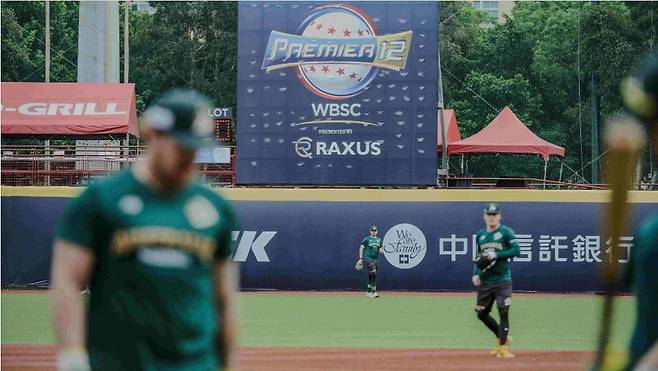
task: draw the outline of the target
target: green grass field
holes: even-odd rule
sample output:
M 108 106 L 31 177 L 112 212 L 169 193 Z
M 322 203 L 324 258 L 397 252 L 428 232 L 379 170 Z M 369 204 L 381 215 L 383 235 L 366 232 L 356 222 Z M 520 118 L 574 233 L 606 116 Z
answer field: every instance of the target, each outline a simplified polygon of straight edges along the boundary
M 293 347 L 452 348 L 487 348 L 491 346 L 493 337 L 477 319 L 473 311 L 474 297 L 445 295 L 384 294 L 382 298 L 373 300 L 361 295 L 345 294 L 318 294 L 302 295 L 292 294 L 242 293 L 239 298 L 241 346 Z M 511 331 L 516 349 L 593 351 L 600 321 L 600 298 L 577 296 L 544 297 L 529 295 L 515 295 L 510 313 Z M 49 318 L 48 296 L 43 293 L 5 293 L 1 297 L 1 343 L 6 344 L 53 344 L 52 329 Z M 624 350 L 631 332 L 634 319 L 634 303 L 632 297 L 617 299 L 612 341 L 615 348 Z

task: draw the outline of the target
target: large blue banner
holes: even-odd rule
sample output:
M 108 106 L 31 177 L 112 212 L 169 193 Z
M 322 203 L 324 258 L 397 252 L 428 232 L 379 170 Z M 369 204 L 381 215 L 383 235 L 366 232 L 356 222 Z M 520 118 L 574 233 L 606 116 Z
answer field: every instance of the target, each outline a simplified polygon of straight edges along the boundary
M 378 285 L 383 290 L 470 290 L 474 253 L 474 233 L 483 226 L 481 202 L 331 202 L 309 201 L 235 201 L 234 205 L 241 222 L 241 229 L 233 232 L 236 249 L 234 260 L 241 263 L 241 287 L 248 289 L 346 290 L 366 287 L 366 273 L 354 271 L 359 245 L 371 224 L 377 224 L 386 248 L 378 268 Z M 614 258 L 625 267 L 634 242 L 632 234 L 624 237 L 618 251 L 611 251 L 606 237 L 600 233 L 599 219 L 604 205 L 596 203 L 530 202 L 512 202 L 503 204 L 504 222 L 516 231 L 522 254 L 511 263 L 515 290 L 574 292 L 598 291 L 604 289 L 599 276 L 600 264 Z M 2 197 L 2 286 L 40 285 L 48 282 L 53 230 L 68 198 L 22 197 Z M 642 219 L 657 211 L 655 203 L 634 204 L 633 226 L 637 227 Z
M 239 2 L 237 165 L 237 182 L 241 184 L 427 185 L 436 183 L 438 4 L 431 2 L 372 2 L 350 3 L 298 2 L 246 2 Z

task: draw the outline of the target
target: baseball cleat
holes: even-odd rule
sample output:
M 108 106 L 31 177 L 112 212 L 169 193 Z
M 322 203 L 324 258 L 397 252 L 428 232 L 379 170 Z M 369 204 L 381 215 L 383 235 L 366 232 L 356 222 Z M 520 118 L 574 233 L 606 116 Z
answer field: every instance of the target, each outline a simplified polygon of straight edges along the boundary
M 365 295 L 369 298 L 373 298 L 372 293 L 369 292 Z
M 496 338 L 496 344 L 494 348 L 490 351 L 490 355 L 495 356 L 496 356 L 499 354 L 500 350 L 500 339 L 498 338 Z
M 379 298 L 380 296 L 377 292 L 373 292 L 372 294 L 372 298 Z
M 510 352 L 508 348 L 508 345 L 501 345 L 500 348 L 500 350 L 496 356 L 498 358 L 512 358 L 516 356 Z
M 495 348 L 490 351 L 490 355 L 494 356 L 498 356 L 501 350 L 500 338 L 497 338 L 496 340 L 496 344 Z M 512 337 L 508 335 L 506 345 L 509 346 L 511 345 L 512 341 Z

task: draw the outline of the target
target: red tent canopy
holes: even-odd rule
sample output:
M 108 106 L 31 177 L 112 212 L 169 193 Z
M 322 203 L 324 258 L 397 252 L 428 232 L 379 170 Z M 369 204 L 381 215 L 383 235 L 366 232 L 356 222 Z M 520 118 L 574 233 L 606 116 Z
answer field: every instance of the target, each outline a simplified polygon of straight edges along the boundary
M 493 121 L 480 131 L 472 136 L 454 143 L 448 146 L 448 150 L 450 154 L 472 153 L 510 153 L 539 154 L 547 161 L 550 155 L 555 155 L 564 156 L 565 152 L 564 148 L 560 147 L 542 139 L 529 130 L 517 117 L 507 105 Z
M 54 134 L 64 135 L 137 134 L 135 99 L 135 85 L 131 83 L 127 84 L 109 83 L 32 83 L 2 82 L 0 86 L 2 109 L 0 120 L 1 134 Z
M 446 140 L 448 144 L 448 148 L 450 148 L 451 144 L 460 140 L 461 136 L 458 127 L 456 116 L 454 110 L 450 109 L 445 109 L 444 112 L 447 125 L 446 126 Z M 442 137 L 441 124 L 440 119 L 437 119 L 437 125 L 438 129 L 437 134 L 437 148 L 439 152 L 441 152 L 442 144 Z

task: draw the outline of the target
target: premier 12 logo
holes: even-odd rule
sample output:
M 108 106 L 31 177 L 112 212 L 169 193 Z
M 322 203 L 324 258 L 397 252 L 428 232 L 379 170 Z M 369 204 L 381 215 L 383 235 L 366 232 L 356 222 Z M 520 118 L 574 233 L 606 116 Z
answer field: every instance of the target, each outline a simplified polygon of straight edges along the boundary
M 296 68 L 297 75 L 302 84 L 311 92 L 322 98 L 336 100 L 351 98 L 364 91 L 377 75 L 382 68 L 398 71 L 405 68 L 411 45 L 412 31 L 408 31 L 386 35 L 378 35 L 375 23 L 365 12 L 354 6 L 343 4 L 331 4 L 316 8 L 300 25 L 296 34 L 290 34 L 272 30 L 269 36 L 262 66 L 267 72 L 282 68 Z

